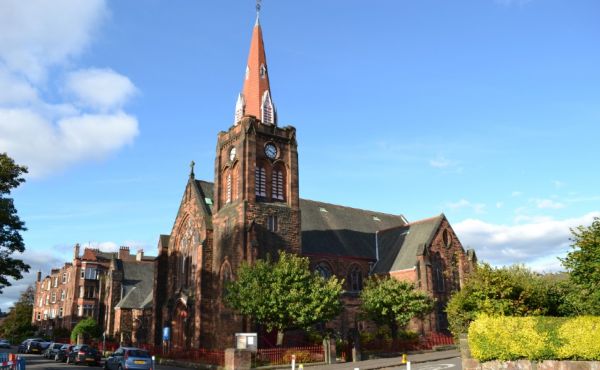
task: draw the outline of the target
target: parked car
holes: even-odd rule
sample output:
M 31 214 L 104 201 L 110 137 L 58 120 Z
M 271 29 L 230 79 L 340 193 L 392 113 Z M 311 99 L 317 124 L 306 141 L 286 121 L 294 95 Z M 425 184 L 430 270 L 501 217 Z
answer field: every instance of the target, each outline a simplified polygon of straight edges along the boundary
M 9 341 L 5 339 L 0 339 L 0 348 L 11 348 L 11 345 Z
M 50 359 L 54 359 L 56 355 L 60 349 L 64 344 L 62 343 L 52 342 L 48 347 L 43 353 L 44 358 Z
M 105 360 L 104 369 L 111 370 L 133 369 L 138 370 L 151 370 L 152 366 L 151 357 L 147 351 L 139 348 L 131 347 L 120 347 Z
M 17 350 L 18 353 L 41 353 L 41 347 L 40 343 L 44 340 L 40 338 L 31 338 L 24 340 L 19 346 Z
M 54 358 L 55 361 L 65 362 L 68 356 L 72 350 L 75 346 L 75 345 L 68 344 L 64 344 L 58 351 Z
M 66 359 L 67 363 L 78 365 L 77 364 L 85 363 L 89 365 L 99 365 L 101 361 L 101 353 L 96 349 L 86 344 L 74 346 Z

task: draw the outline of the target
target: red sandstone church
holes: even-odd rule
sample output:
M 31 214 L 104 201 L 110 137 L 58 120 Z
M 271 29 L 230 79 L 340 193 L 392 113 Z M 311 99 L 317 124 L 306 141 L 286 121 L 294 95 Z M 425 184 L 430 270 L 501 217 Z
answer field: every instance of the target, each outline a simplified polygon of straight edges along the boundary
M 194 179 L 193 165 L 170 236 L 162 234 L 159 239 L 153 294 L 152 332 L 156 343 L 161 343 L 163 328 L 169 327 L 172 345 L 179 348 L 224 348 L 233 346 L 235 333 L 257 330 L 252 323 L 223 305 L 224 284 L 234 278 L 242 261 L 251 262 L 282 249 L 309 257 L 313 269 L 325 276 L 337 275 L 345 280 L 344 311 L 337 319 L 327 324 L 343 334 L 352 329 L 361 330 L 369 325 L 358 317 L 358 294 L 362 288 L 363 279 L 372 274 L 388 275 L 410 281 L 436 298 L 437 304 L 433 314 L 413 327 L 423 333 L 448 329 L 444 308 L 451 293 L 459 289 L 477 259 L 472 250 L 466 252 L 444 214 L 411 223 L 403 215 L 392 215 L 299 198 L 298 146 L 295 127 L 277 125 L 277 114 L 270 90 L 269 75 L 261 27 L 257 19 L 253 32 L 242 92 L 236 101 L 234 125 L 217 135 L 214 183 Z

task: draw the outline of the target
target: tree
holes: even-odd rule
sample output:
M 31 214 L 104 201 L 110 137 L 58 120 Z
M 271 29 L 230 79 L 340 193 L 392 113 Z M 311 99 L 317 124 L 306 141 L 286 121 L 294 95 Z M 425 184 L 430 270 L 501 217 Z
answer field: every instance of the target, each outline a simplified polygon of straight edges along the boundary
M 339 314 L 342 307 L 340 296 L 342 292 L 342 282 L 335 277 L 327 279 L 309 270 L 309 259 L 281 251 L 276 262 L 269 260 L 259 260 L 253 265 L 243 264 L 238 271 L 237 280 L 227 283 L 225 301 L 228 306 L 266 326 L 268 331 L 278 329 L 278 344 L 281 345 L 283 331 L 287 329 L 307 329 L 314 324 L 329 320 Z
M 433 307 L 433 299 L 424 292 L 415 289 L 412 283 L 404 281 L 400 281 L 390 277 L 379 277 L 373 276 L 366 280 L 363 291 L 361 292 L 362 310 L 369 318 L 378 324 L 383 325 L 387 325 L 390 329 L 393 339 L 397 339 L 399 327 L 401 329 L 407 326 L 411 319 L 418 317 L 422 317 L 432 311 Z
M 82 336 L 84 341 L 94 338 L 99 338 L 102 334 L 102 330 L 97 323 L 93 318 L 86 318 L 78 323 L 73 329 L 71 333 L 71 341 L 74 342 L 78 340 L 78 336 Z
M 570 306 L 576 314 L 600 315 L 600 218 L 595 217 L 590 226 L 579 226 L 575 229 L 571 229 L 572 239 L 572 249 L 561 262 L 570 274 L 570 279 L 574 288 L 569 293 L 567 299 Z
M 543 315 L 556 316 L 562 315 L 560 308 L 562 304 L 564 290 L 562 283 L 566 278 L 562 275 L 542 275 L 534 272 L 520 265 L 498 268 L 494 268 L 487 264 L 483 263 L 468 277 L 462 289 L 454 294 L 449 301 L 446 308 L 450 330 L 456 335 L 466 332 L 469 324 L 481 313 L 492 315 L 523 316 Z
M 13 343 L 19 342 L 27 337 L 31 337 L 36 332 L 36 327 L 32 325 L 33 306 L 35 294 L 35 290 L 31 285 L 21 294 L 20 298 L 10 310 L 7 316 L 0 327 L 0 337 L 10 338 Z
M 17 214 L 13 199 L 9 197 L 12 189 L 17 187 L 26 180 L 21 176 L 27 172 L 27 168 L 16 164 L 6 153 L 0 153 L 0 294 L 3 288 L 12 285 L 7 278 L 12 278 L 18 280 L 22 278 L 22 272 L 28 272 L 30 266 L 26 264 L 21 260 L 12 258 L 11 255 L 16 252 L 22 252 L 26 249 L 20 232 L 26 230 L 24 223 L 20 219 Z

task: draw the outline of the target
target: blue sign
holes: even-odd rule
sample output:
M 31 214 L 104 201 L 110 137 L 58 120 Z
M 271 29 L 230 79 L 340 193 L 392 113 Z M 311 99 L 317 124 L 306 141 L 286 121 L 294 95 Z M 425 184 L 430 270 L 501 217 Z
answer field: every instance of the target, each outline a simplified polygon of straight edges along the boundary
M 163 341 L 169 341 L 170 339 L 170 327 L 164 327 L 163 330 Z

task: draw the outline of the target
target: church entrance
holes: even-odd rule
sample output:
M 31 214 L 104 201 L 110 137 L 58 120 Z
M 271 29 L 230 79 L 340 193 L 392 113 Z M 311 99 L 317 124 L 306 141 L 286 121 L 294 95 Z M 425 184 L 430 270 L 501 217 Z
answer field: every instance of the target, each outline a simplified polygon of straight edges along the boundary
M 181 349 L 187 348 L 188 340 L 186 333 L 187 331 L 188 314 L 187 307 L 179 300 L 174 313 L 172 325 L 172 345 L 174 348 Z

